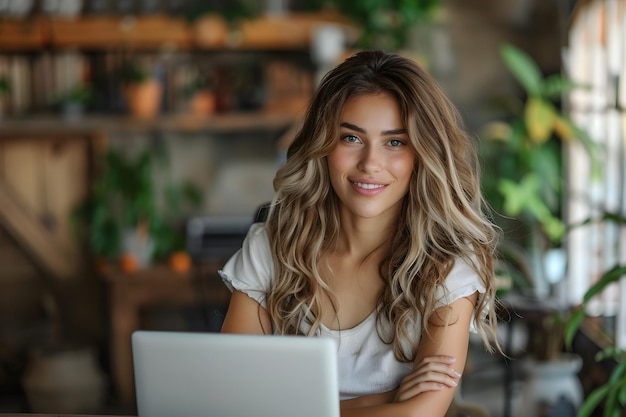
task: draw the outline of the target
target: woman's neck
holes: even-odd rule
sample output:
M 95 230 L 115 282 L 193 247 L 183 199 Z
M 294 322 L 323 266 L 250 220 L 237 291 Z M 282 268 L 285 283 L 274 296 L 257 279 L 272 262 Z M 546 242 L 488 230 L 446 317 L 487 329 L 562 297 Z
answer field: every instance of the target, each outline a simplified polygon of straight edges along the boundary
M 353 216 L 342 215 L 338 241 L 335 251 L 357 258 L 363 258 L 382 248 L 389 242 L 392 235 L 396 229 L 397 219 L 385 219 L 377 218 L 373 219 L 357 218 Z

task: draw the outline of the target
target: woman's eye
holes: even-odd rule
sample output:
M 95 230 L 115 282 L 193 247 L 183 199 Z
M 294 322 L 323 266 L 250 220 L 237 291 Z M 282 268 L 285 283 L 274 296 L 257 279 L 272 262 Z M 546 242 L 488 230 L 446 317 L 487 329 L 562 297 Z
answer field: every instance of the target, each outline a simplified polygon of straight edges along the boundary
M 350 143 L 359 143 L 360 141 L 360 140 L 357 136 L 351 135 L 345 135 L 343 138 L 344 141 Z
M 404 143 L 404 142 L 398 139 L 392 139 L 388 142 L 391 147 L 399 147 L 405 144 Z

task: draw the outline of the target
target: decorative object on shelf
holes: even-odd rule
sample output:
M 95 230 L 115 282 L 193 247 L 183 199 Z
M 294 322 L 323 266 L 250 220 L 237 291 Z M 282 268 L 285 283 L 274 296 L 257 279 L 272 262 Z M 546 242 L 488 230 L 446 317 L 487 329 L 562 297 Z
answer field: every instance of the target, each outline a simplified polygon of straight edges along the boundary
M 189 113 L 195 117 L 205 117 L 214 113 L 217 105 L 217 97 L 215 91 L 214 83 L 208 71 L 198 70 L 198 72 L 188 84 L 183 88 L 183 93 L 189 108 Z
M 201 200 L 200 192 L 190 183 L 168 184 L 162 189 L 158 187 L 153 175 L 154 162 L 160 162 L 160 169 L 167 168 L 167 155 L 155 149 L 147 150 L 132 158 L 114 149 L 108 149 L 103 159 L 102 171 L 94 183 L 91 195 L 74 213 L 75 219 L 85 222 L 85 233 L 91 251 L 97 259 L 120 263 L 125 270 L 132 271 L 146 267 L 155 259 L 163 259 L 173 252 L 185 249 L 184 231 L 175 225 L 185 205 L 197 206 Z
M 346 43 L 344 31 L 341 26 L 331 23 L 325 23 L 317 26 L 314 31 L 311 43 L 311 57 L 317 68 L 316 85 L 320 82 L 324 75 L 333 67 L 337 64 L 342 56 L 345 52 Z
M 153 119 L 159 112 L 161 104 L 162 86 L 158 79 L 151 74 L 142 64 L 135 60 L 130 60 L 120 69 L 120 79 L 123 85 L 123 92 L 131 115 L 136 118 L 144 120 Z
M 192 23 L 192 36 L 194 44 L 201 48 L 220 48 L 225 46 L 227 42 L 229 34 L 229 26 L 227 22 L 220 14 L 214 13 L 207 13 L 195 19 Z
M 86 107 L 90 104 L 93 99 L 94 95 L 92 87 L 88 84 L 79 84 L 62 94 L 57 98 L 56 103 L 59 106 L 64 119 L 70 121 L 75 121 L 81 119 L 86 111 Z

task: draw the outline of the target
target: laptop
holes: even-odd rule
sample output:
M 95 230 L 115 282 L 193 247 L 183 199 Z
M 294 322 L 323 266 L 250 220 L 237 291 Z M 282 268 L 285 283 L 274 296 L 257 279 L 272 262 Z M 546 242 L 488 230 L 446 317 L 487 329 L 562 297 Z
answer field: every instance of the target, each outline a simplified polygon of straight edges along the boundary
M 339 417 L 339 402 L 336 345 L 332 339 L 326 338 L 295 336 L 223 334 L 141 330 L 133 332 L 132 339 L 137 410 L 138 417 Z

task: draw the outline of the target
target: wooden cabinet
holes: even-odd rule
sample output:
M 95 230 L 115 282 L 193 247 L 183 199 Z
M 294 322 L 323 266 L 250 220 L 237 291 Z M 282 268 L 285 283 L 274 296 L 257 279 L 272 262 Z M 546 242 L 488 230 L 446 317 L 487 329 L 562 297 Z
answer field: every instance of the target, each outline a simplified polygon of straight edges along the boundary
M 88 135 L 76 135 L 57 137 L 51 134 L 42 139 L 34 135 L 29 137 L 5 138 L 0 139 L 0 217 L 0 224 L 35 261 L 38 266 L 52 276 L 62 279 L 72 278 L 80 268 L 80 261 L 78 243 L 72 233 L 70 214 L 73 208 L 86 196 L 89 182 L 89 165 L 93 137 Z

